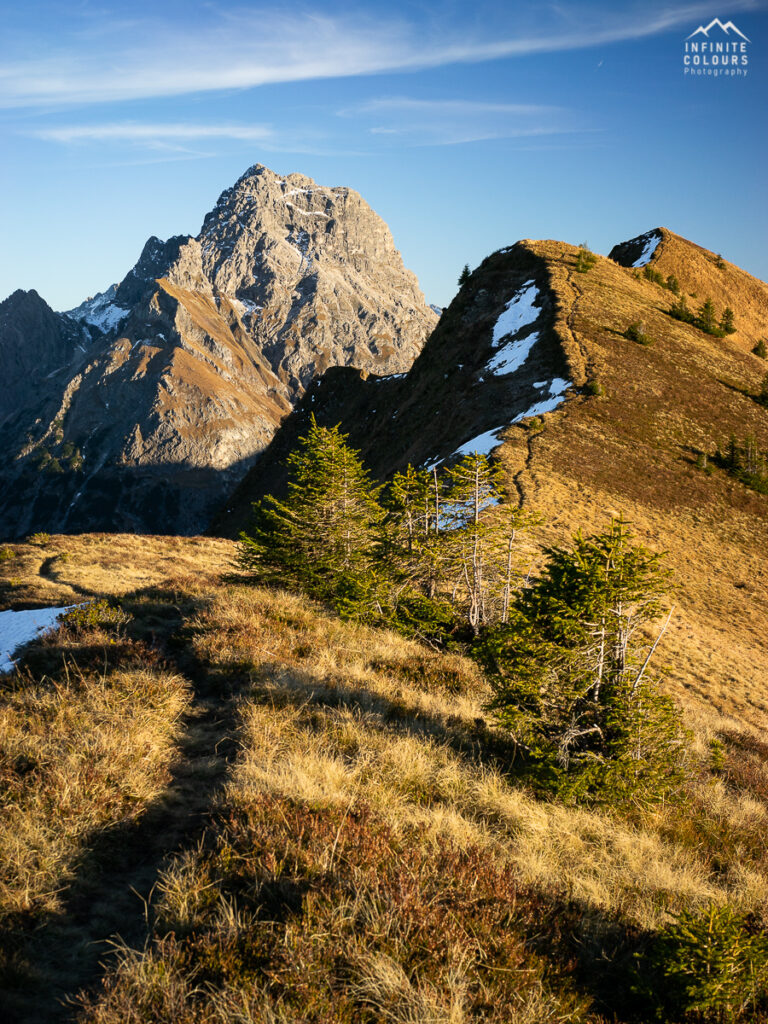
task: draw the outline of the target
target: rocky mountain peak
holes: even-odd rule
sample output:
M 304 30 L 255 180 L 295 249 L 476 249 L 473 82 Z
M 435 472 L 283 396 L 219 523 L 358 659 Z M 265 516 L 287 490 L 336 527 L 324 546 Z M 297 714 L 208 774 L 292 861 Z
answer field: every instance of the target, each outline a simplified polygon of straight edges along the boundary
M 142 299 L 148 288 L 154 290 L 156 280 L 166 275 L 171 267 L 178 258 L 183 247 L 191 240 L 191 236 L 181 235 L 172 237 L 164 242 L 155 236 L 151 236 L 145 244 L 139 259 L 116 289 L 115 302 L 122 307 L 129 308 Z
M 353 189 L 321 186 L 302 174 L 282 176 L 256 164 L 220 195 L 196 239 L 182 234 L 164 241 L 152 235 L 125 279 L 65 314 L 49 312 L 53 326 L 46 333 L 33 326 L 29 317 L 11 317 L 22 333 L 36 336 L 58 351 L 55 372 L 30 400 L 31 406 L 0 439 L 9 457 L 0 472 L 17 489 L 13 502 L 0 500 L 0 532 L 13 536 L 37 529 L 121 529 L 187 532 L 203 529 L 217 503 L 265 448 L 281 421 L 314 378 L 335 364 L 386 374 L 405 372 L 418 354 L 438 318 L 425 301 L 414 275 L 405 269 L 386 225 Z M 38 496 L 38 503 L 22 500 L 25 490 Z M 61 335 L 62 345 L 51 345 L 52 332 Z

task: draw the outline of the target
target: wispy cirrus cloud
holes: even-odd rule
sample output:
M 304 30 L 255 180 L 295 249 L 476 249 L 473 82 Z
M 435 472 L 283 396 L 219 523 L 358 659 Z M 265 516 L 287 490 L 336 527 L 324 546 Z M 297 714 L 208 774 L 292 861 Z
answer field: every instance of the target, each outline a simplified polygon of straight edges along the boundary
M 705 0 L 684 4 L 634 3 L 614 11 L 579 4 L 517 5 L 494 27 L 468 30 L 466 25 L 421 22 L 350 12 L 336 16 L 299 9 L 288 12 L 253 8 L 222 11 L 213 5 L 195 7 L 187 29 L 156 16 L 119 22 L 102 13 L 98 26 L 98 47 L 92 33 L 82 28 L 40 44 L 40 34 L 7 33 L 8 58 L 0 61 L 0 108 L 99 103 L 247 88 L 270 84 L 408 71 L 458 63 L 469 63 L 600 46 L 657 35 L 719 12 L 721 0 Z M 728 13 L 764 7 L 764 0 L 734 0 Z
M 366 127 L 368 134 L 397 142 L 418 146 L 433 145 L 449 145 L 495 139 L 533 138 L 595 131 L 578 113 L 559 106 L 456 99 L 423 99 L 399 96 L 378 98 L 338 111 L 339 117 L 365 119 L 375 122 Z
M 268 124 L 256 124 L 216 122 L 211 123 L 114 121 L 101 123 L 52 125 L 22 129 L 21 135 L 70 146 L 112 147 L 112 151 L 145 151 L 154 156 L 120 159 L 119 166 L 159 162 L 167 160 L 214 156 L 215 152 L 192 147 L 220 141 L 247 144 L 258 143 L 260 149 L 275 152 L 301 153 L 326 156 L 363 155 L 359 149 L 345 148 L 339 141 L 315 126 L 304 128 L 292 126 L 279 130 Z
M 221 138 L 250 141 L 263 141 L 271 139 L 274 133 L 271 127 L 266 125 L 162 123 L 112 122 L 110 123 L 68 125 L 30 129 L 27 134 L 42 139 L 64 143 L 107 141 L 134 142 L 143 144 L 188 141 Z

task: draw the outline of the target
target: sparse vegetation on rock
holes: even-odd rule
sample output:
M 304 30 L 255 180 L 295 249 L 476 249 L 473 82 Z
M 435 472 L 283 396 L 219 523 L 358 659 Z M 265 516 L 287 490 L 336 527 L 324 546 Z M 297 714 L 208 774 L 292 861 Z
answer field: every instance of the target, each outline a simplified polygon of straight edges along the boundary
M 646 333 L 644 321 L 635 321 L 628 326 L 624 333 L 624 337 L 645 346 L 652 344 L 653 339 Z
M 580 245 L 575 265 L 575 270 L 580 273 L 587 273 L 597 263 L 597 255 L 590 250 L 586 242 Z

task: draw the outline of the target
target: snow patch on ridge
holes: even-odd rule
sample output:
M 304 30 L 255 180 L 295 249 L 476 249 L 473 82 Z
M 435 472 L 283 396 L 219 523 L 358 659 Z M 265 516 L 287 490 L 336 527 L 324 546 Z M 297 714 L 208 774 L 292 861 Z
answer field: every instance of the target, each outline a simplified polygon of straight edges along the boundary
M 499 350 L 485 366 L 485 370 L 493 374 L 501 376 L 510 374 L 518 370 L 526 361 L 534 345 L 539 339 L 539 334 L 535 332 L 524 339 L 510 342 Z
M 0 612 L 0 673 L 12 672 L 15 666 L 12 656 L 19 648 L 32 640 L 37 636 L 54 628 L 59 618 L 75 605 L 65 607 L 47 608 L 18 611 L 9 610 Z
M 506 424 L 501 425 L 501 426 L 488 431 L 468 441 L 456 450 L 450 458 L 476 453 L 487 455 L 502 442 L 496 437 L 500 431 L 503 430 Z
M 523 339 L 514 339 L 521 330 L 537 321 L 541 313 L 541 309 L 533 304 L 539 296 L 539 291 L 534 281 L 528 281 L 511 298 L 498 318 L 493 329 L 493 344 L 498 345 L 507 338 L 512 339 L 501 346 L 485 366 L 485 370 L 495 375 L 506 375 L 516 372 L 526 361 L 539 337 L 538 331 Z
M 633 268 L 641 267 L 647 264 L 652 257 L 661 239 L 656 233 L 650 233 L 639 237 L 645 240 L 645 245 L 643 251 L 640 256 L 632 265 Z
M 113 300 L 117 290 L 117 285 L 113 284 L 110 288 L 92 298 L 85 301 L 72 310 L 66 311 L 65 315 L 76 321 L 94 326 L 105 333 L 111 331 L 123 321 L 130 311 L 115 304 Z
M 423 468 L 429 469 L 441 462 L 465 455 L 477 453 L 483 455 L 488 455 L 502 443 L 497 436 L 506 426 L 517 423 L 524 419 L 553 411 L 561 405 L 565 400 L 567 390 L 571 387 L 571 382 L 563 378 L 554 378 L 551 382 L 544 381 L 533 385 L 539 388 L 548 388 L 550 396 L 534 403 L 528 408 L 514 417 L 509 424 L 503 424 L 479 435 L 466 442 L 445 459 L 436 458 L 425 464 Z
M 509 301 L 497 320 L 493 330 L 493 343 L 497 344 L 511 334 L 515 334 L 523 327 L 533 323 L 538 319 L 541 310 L 533 305 L 539 293 L 534 281 L 528 281 L 521 288 Z

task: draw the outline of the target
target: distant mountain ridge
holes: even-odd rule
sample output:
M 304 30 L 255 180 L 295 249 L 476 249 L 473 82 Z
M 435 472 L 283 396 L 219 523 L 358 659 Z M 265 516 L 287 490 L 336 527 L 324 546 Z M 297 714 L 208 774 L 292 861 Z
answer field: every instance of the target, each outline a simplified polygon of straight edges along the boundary
M 222 494 L 244 473 L 313 378 L 331 365 L 349 365 L 386 374 L 407 371 L 437 320 L 396 249 L 386 225 L 354 190 L 327 188 L 298 173 L 284 178 L 257 164 L 221 195 L 197 237 L 149 238 L 136 264 L 123 280 L 66 313 L 54 313 L 35 292 L 16 293 L 0 305 L 0 370 L 11 384 L 0 407 L 0 536 L 15 537 L 37 530 L 127 530 L 188 533 L 203 530 Z

